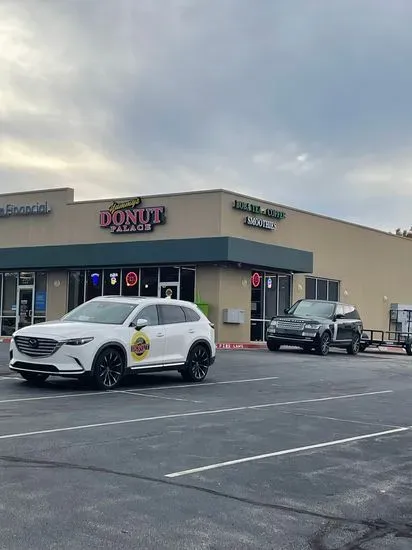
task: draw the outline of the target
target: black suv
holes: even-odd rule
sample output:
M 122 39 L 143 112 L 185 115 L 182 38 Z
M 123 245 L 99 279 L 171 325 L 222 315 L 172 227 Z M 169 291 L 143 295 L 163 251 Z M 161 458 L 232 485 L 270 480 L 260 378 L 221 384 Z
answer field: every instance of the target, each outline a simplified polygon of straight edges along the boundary
M 267 346 L 270 351 L 278 351 L 281 345 L 299 347 L 308 352 L 314 349 L 318 354 L 324 356 L 329 353 L 330 347 L 334 347 L 346 349 L 348 354 L 355 355 L 360 351 L 361 337 L 363 329 L 363 325 L 358 312 L 354 306 L 338 302 L 305 299 L 297 301 L 290 309 L 285 310 L 285 315 L 273 317 L 267 329 L 266 336 Z

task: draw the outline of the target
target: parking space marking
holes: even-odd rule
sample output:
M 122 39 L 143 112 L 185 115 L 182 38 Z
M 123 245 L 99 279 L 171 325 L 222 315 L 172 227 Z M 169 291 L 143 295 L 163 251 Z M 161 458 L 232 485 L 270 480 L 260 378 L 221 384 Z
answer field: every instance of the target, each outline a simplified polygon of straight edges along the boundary
M 185 399 L 183 398 L 168 397 L 155 395 L 146 393 L 141 393 L 129 390 L 126 390 L 122 391 L 116 391 L 116 393 L 121 393 L 130 395 L 135 396 L 139 396 L 148 398 L 152 398 L 166 400 L 179 401 L 183 402 L 198 403 L 203 403 L 202 401 Z
M 374 422 L 367 422 L 356 420 L 345 419 L 336 417 L 327 416 L 309 413 L 309 409 L 303 409 L 299 408 L 291 411 L 283 410 L 277 411 L 283 414 L 287 414 L 295 416 L 303 416 L 309 418 L 313 418 L 317 419 L 334 421 L 338 422 L 372 426 L 378 426 L 382 428 L 401 428 L 402 426 L 397 425 L 380 423 Z
M 199 388 L 207 386 L 222 385 L 236 384 L 241 383 L 258 382 L 262 381 L 275 380 L 279 379 L 278 375 L 273 377 L 268 377 L 249 379 L 232 380 L 215 382 L 204 382 L 197 384 L 180 384 L 164 386 L 154 386 L 146 388 L 139 388 L 139 391 L 163 390 L 170 389 L 193 388 Z
M 164 420 L 178 418 L 210 415 L 259 409 L 265 407 L 275 407 L 293 404 L 316 402 L 363 397 L 372 396 L 390 393 L 393 393 L 393 390 L 382 390 L 384 391 L 370 392 L 359 394 L 352 394 L 323 398 L 276 403 L 261 405 L 254 405 L 220 409 L 204 410 L 155 416 L 121 420 L 108 422 L 49 429 L 28 432 L 0 435 L 0 440 L 19 438 L 37 435 L 41 435 L 96 428 L 137 423 L 160 420 Z M 102 392 L 101 394 L 106 394 L 109 392 Z M 119 393 L 114 391 L 112 393 Z
M 7 376 L 0 376 L 0 380 L 21 380 L 23 379 L 19 377 Z
M 340 445 L 352 442 L 380 437 L 408 431 L 410 431 L 411 427 L 403 427 L 390 430 L 357 436 L 310 445 L 296 448 L 289 449 L 258 455 L 233 460 L 177 472 L 166 474 L 165 477 L 172 478 L 180 477 L 199 473 L 212 470 L 244 463 L 293 454 Z
M 267 377 L 263 378 L 247 379 L 202 383 L 198 384 L 180 384 L 165 386 L 152 386 L 145 388 L 137 388 L 139 393 L 149 391 L 157 391 L 170 389 L 197 388 L 207 386 L 231 384 L 253 382 L 273 380 L 280 378 L 278 377 Z M 63 394 L 61 395 L 21 398 L 13 398 L 4 400 L 0 400 L 0 404 L 17 402 L 46 400 L 51 399 L 63 399 L 73 397 L 73 398 L 77 397 L 97 395 L 105 395 L 117 393 L 123 393 L 132 392 L 135 390 L 110 390 L 108 391 L 101 391 L 82 393 Z M 12 379 L 22 381 L 21 377 Z

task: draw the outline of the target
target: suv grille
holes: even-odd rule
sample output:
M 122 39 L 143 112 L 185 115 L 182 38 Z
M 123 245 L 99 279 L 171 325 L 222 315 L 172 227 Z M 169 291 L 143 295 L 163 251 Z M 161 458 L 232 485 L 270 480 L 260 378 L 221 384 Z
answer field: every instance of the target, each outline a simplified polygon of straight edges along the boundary
M 304 321 L 290 320 L 281 320 L 277 321 L 277 327 L 281 329 L 297 330 L 299 331 L 303 330 L 304 326 Z
M 33 357 L 46 357 L 52 355 L 57 350 L 59 346 L 59 342 L 53 339 L 21 336 L 16 336 L 15 339 L 16 346 L 19 351 L 24 354 Z

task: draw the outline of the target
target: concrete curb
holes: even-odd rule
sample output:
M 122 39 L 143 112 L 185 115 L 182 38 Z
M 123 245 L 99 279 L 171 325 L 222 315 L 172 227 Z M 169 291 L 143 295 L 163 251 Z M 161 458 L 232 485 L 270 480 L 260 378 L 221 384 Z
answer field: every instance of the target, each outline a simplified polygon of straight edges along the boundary
M 10 337 L 0 337 L 0 343 L 10 343 L 11 339 Z
M 266 342 L 258 342 L 240 343 L 228 342 L 226 343 L 217 343 L 215 347 L 219 350 L 231 351 L 240 350 L 253 350 L 266 349 Z M 399 354 L 406 355 L 405 350 L 401 347 L 385 347 L 381 347 L 373 348 L 369 348 L 366 353 L 383 353 L 383 352 Z

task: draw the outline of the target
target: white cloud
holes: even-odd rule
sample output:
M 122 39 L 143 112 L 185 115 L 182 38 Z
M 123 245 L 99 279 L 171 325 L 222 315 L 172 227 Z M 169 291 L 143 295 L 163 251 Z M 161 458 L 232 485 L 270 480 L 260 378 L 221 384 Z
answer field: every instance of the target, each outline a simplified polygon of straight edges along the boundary
M 364 0 L 361 10 L 356 0 L 319 0 L 315 7 L 302 0 L 284 3 L 242 0 L 170 0 L 161 4 L 152 0 L 104 0 L 36 2 L 32 0 L 3 0 L 0 4 L 0 176 L 0 192 L 38 187 L 75 185 L 77 199 L 126 194 L 177 191 L 216 187 L 230 188 L 299 207 L 382 227 L 410 226 L 412 187 L 410 91 L 412 80 L 405 68 L 412 52 L 412 40 L 409 28 L 412 5 L 405 5 L 404 13 L 391 3 Z M 383 200 L 387 206 L 384 218 L 378 207 Z

